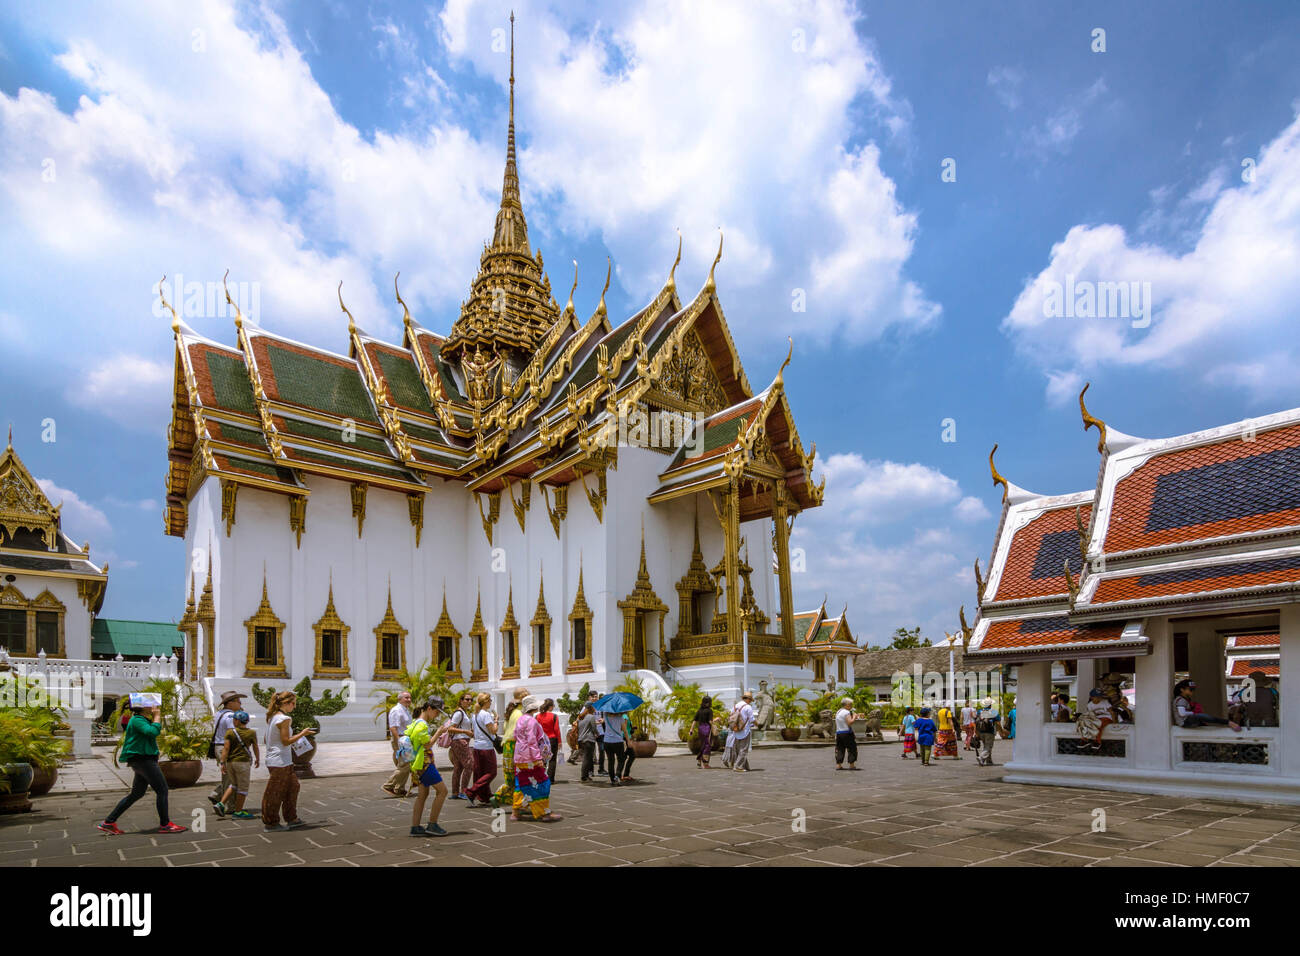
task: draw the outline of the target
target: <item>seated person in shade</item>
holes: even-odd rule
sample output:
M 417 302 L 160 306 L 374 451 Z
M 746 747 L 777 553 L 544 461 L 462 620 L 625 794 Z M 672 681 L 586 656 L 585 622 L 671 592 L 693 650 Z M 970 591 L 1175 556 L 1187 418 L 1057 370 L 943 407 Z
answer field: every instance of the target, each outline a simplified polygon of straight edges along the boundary
M 1269 677 L 1261 670 L 1253 670 L 1243 684 L 1231 697 L 1229 711 L 1229 719 L 1250 727 L 1278 727 L 1278 691 L 1270 682 Z
M 1236 722 L 1205 714 L 1193 699 L 1196 686 L 1195 681 L 1184 680 L 1175 685 L 1173 703 L 1173 718 L 1176 726 L 1190 728 L 1212 725 L 1226 725 L 1234 731 L 1241 731 L 1241 726 Z
M 1089 693 L 1088 703 L 1080 708 L 1076 724 L 1081 739 L 1080 750 L 1100 751 L 1104 728 L 1115 721 L 1115 713 L 1111 703 L 1107 699 L 1102 688 L 1094 688 Z

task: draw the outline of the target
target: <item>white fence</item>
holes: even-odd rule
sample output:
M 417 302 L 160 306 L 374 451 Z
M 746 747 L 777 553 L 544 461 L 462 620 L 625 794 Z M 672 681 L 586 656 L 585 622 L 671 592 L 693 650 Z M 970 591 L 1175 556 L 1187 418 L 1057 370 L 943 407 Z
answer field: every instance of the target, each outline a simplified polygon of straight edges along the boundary
M 35 657 L 10 657 L 5 649 L 0 648 L 0 670 L 6 665 L 15 670 L 25 671 L 28 676 L 39 677 L 47 683 L 52 679 L 93 676 L 132 681 L 145 681 L 153 679 L 179 679 L 179 664 L 176 656 L 162 657 L 151 656 L 148 661 L 125 661 L 120 654 L 114 660 L 82 660 L 48 657 L 43 650 Z

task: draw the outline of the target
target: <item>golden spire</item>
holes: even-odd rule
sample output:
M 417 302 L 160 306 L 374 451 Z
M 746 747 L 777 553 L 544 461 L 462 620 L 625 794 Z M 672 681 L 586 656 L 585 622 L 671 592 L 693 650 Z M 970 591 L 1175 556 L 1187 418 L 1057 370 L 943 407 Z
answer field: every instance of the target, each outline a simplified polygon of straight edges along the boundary
M 565 309 L 565 313 L 572 313 L 575 311 L 574 307 L 573 296 L 578 283 L 578 263 L 576 259 L 573 260 L 574 272 L 573 282 Z
M 994 455 L 999 447 L 996 442 L 989 454 L 989 462 L 993 483 L 996 485 L 1000 484 L 1003 489 L 1003 499 L 1004 505 L 1007 501 L 1009 496 L 1009 484 L 1005 477 L 1000 474 L 994 463 Z
M 6 451 L 12 451 L 12 423 L 10 423 L 8 427 L 8 437 Z
M 511 28 L 510 52 L 509 103 L 507 146 L 507 153 L 500 208 L 498 212 L 492 248 L 513 248 L 527 253 L 529 248 L 526 223 L 523 213 L 518 180 L 514 118 L 514 16 L 512 11 L 510 16 Z
M 1107 430 L 1105 423 L 1090 414 L 1085 404 L 1084 397 L 1091 383 L 1086 383 L 1079 395 L 1079 402 L 1081 414 L 1085 431 L 1094 426 L 1098 428 L 1099 434 L 1098 453 L 1104 453 L 1105 449 Z

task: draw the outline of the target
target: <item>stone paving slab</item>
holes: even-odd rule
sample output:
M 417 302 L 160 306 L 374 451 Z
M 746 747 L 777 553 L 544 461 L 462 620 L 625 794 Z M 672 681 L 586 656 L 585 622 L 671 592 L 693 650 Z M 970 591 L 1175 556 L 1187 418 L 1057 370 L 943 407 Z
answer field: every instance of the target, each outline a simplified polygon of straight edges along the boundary
M 153 799 L 146 797 L 120 821 L 127 835 L 111 838 L 93 829 L 126 787 L 120 780 L 112 790 L 39 797 L 32 813 L 0 817 L 0 866 L 66 865 L 127 866 L 651 866 L 1300 866 L 1300 812 L 1292 808 L 1003 783 L 998 768 L 979 768 L 971 761 L 947 761 L 924 771 L 886 747 L 861 751 L 862 773 L 836 773 L 825 748 L 768 749 L 754 756 L 755 774 L 701 773 L 690 759 L 658 756 L 638 763 L 639 785 L 611 789 L 605 782 L 555 787 L 552 803 L 566 819 L 554 825 L 508 821 L 508 817 L 448 800 L 439 822 L 453 834 L 440 840 L 408 837 L 412 801 L 385 797 L 378 788 L 392 767 L 386 747 L 376 743 L 321 746 L 317 778 L 303 781 L 299 810 L 318 825 L 302 831 L 266 833 L 258 820 L 219 819 L 209 812 L 204 785 L 172 792 L 172 817 L 187 825 L 199 820 L 205 829 L 172 836 L 152 832 Z M 1106 809 L 1106 831 L 1092 832 L 1095 809 Z M 263 785 L 255 775 L 252 799 L 256 804 Z

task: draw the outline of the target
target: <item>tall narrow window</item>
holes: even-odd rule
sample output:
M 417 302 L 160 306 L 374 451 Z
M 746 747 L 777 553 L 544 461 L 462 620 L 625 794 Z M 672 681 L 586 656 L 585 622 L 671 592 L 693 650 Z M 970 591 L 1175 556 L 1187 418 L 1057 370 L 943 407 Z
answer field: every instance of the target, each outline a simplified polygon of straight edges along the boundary
M 837 680 L 842 683 L 847 681 L 847 677 L 846 658 L 842 657 L 838 657 Z
M 545 625 L 538 624 L 535 628 L 533 655 L 533 662 L 538 665 L 543 666 L 548 664 L 547 652 L 549 640 Z
M 338 629 L 323 629 L 321 639 L 321 663 L 322 667 L 335 669 L 342 668 L 342 634 Z
M 4 647 L 10 654 L 17 656 L 25 656 L 27 652 L 26 645 L 26 612 L 21 610 L 4 609 L 0 611 L 0 647 Z
M 819 682 L 825 680 L 825 659 L 819 656 L 814 659 L 814 680 Z
M 326 609 L 322 616 L 313 626 L 316 638 L 316 646 L 314 676 L 321 679 L 344 679 L 351 676 L 348 649 L 348 636 L 350 629 L 343 621 L 335 608 L 331 578 Z
M 36 612 L 36 630 L 37 652 L 43 651 L 49 656 L 60 654 L 59 629 L 59 615 L 55 612 Z
M 582 569 L 580 564 L 578 588 L 571 612 L 568 617 L 571 629 L 570 656 L 567 669 L 569 673 L 593 672 L 592 653 L 593 633 L 592 629 L 593 613 L 586 600 L 585 595 Z
M 501 679 L 506 680 L 518 679 L 521 675 L 519 652 L 519 626 L 513 608 L 513 590 L 511 585 L 509 593 L 506 613 L 500 629 L 502 645 L 502 668 Z
M 395 633 L 384 633 L 381 638 L 382 649 L 381 654 L 382 666 L 384 670 L 394 671 L 400 669 L 401 664 L 400 647 L 400 636 Z
M 530 622 L 530 630 L 532 635 L 531 658 L 529 665 L 529 677 L 548 676 L 552 673 L 550 645 L 552 619 L 546 608 L 544 593 L 544 581 L 539 574 L 539 586 L 537 606 Z
M 376 640 L 376 651 L 374 679 L 384 679 L 396 677 L 406 668 L 405 649 L 405 638 L 408 632 L 398 621 L 393 611 L 391 586 L 390 585 L 385 615 L 373 632 Z
M 255 640 L 254 663 L 259 666 L 274 666 L 278 661 L 277 632 L 275 628 L 267 626 L 257 626 L 255 630 Z
M 588 657 L 587 642 L 586 623 L 585 619 L 578 618 L 574 623 L 573 655 L 576 660 Z

